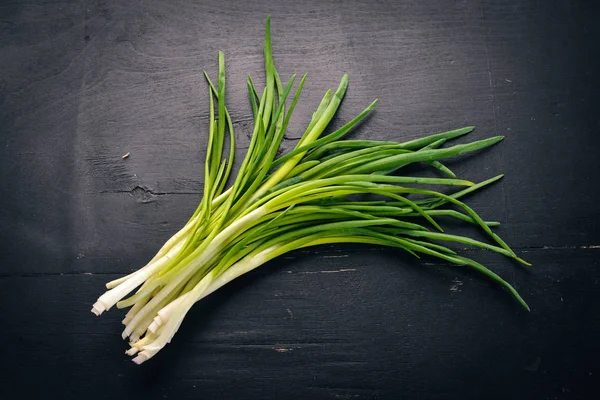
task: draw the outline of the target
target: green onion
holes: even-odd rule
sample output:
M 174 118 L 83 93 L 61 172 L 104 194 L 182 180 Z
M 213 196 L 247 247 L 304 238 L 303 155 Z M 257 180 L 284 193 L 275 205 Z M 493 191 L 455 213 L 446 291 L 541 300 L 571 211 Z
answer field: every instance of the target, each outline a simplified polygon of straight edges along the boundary
M 273 62 L 269 18 L 267 18 L 264 50 L 266 85 L 260 95 L 249 76 L 247 84 L 254 121 L 253 133 L 246 155 L 236 176 L 231 176 L 235 147 L 233 124 L 225 103 L 225 61 L 223 53 L 218 53 L 218 77 L 216 87 L 207 75 L 209 102 L 208 146 L 204 171 L 204 194 L 193 215 L 183 228 L 168 240 L 148 264 L 132 274 L 107 283 L 107 290 L 94 305 L 92 311 L 98 315 L 116 305 L 118 308 L 131 307 L 124 319 L 123 339 L 129 338 L 131 348 L 127 352 L 137 364 L 148 360 L 170 342 L 193 304 L 240 276 L 287 252 L 306 247 L 335 243 L 361 243 L 399 248 L 417 257 L 424 255 L 436 257 L 454 264 L 471 267 L 507 289 L 524 308 L 530 309 L 513 287 L 495 273 L 475 261 L 460 255 L 445 245 L 452 242 L 492 251 L 526 264 L 492 229 L 499 223 L 484 220 L 471 208 L 458 199 L 498 180 L 501 175 L 479 183 L 459 179 L 440 160 L 489 147 L 504 139 L 500 136 L 442 148 L 447 141 L 470 133 L 475 127 L 466 127 L 401 143 L 371 140 L 343 140 L 375 107 L 377 99 L 353 119 L 332 133 L 322 136 L 340 106 L 348 85 L 348 75 L 343 76 L 336 91 L 327 90 L 304 133 L 294 149 L 277 159 L 277 153 L 303 89 L 305 74 L 294 91 L 295 74 L 284 84 Z M 478 226 L 494 244 L 444 232 L 437 217 L 451 218 Z M 445 174 L 448 178 L 429 178 L 400 175 L 403 167 L 422 161 Z M 443 193 L 456 185 L 465 188 L 450 194 Z

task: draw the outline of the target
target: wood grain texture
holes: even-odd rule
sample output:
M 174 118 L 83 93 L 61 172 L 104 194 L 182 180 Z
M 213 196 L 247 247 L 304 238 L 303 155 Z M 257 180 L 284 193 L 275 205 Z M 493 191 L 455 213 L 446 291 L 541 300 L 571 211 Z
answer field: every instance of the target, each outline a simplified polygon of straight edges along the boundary
M 25 394 L 61 399 L 145 398 L 352 399 L 591 399 L 599 395 L 593 380 L 600 372 L 593 355 L 598 355 L 598 259 L 600 206 L 597 201 L 599 106 L 598 4 L 588 1 L 387 1 L 128 1 L 41 1 L 0 3 L 0 275 L 0 310 L 6 347 L 0 365 L 0 399 L 25 398 Z M 123 354 L 118 310 L 96 319 L 88 311 L 106 281 L 139 267 L 184 222 L 200 200 L 209 103 L 202 68 L 215 77 L 217 49 L 226 53 L 228 96 L 241 158 L 253 125 L 244 82 L 248 73 L 262 86 L 264 17 L 272 14 L 274 59 L 282 76 L 310 73 L 283 147 L 290 148 L 302 132 L 326 88 L 335 87 L 344 72 L 350 75 L 350 88 L 333 125 L 340 126 L 378 97 L 377 111 L 353 133 L 354 137 L 401 140 L 467 125 L 477 125 L 473 140 L 501 133 L 507 140 L 481 154 L 448 162 L 460 176 L 477 181 L 502 172 L 506 179 L 468 199 L 486 219 L 502 221 L 499 233 L 536 267 L 527 271 L 481 250 L 470 253 L 515 284 L 532 307 L 531 314 L 522 313 L 505 292 L 475 275 L 433 260 L 417 261 L 398 252 L 370 247 L 331 246 L 292 254 L 240 279 L 195 307 L 172 344 L 154 361 L 137 368 Z M 456 227 L 456 232 L 474 233 L 469 227 Z

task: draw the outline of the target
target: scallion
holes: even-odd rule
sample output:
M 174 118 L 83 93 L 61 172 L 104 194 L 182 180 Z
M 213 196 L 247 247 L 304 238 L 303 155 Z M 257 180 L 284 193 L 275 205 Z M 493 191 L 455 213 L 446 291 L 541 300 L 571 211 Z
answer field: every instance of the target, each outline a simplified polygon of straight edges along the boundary
M 278 158 L 278 151 L 306 80 L 305 74 L 294 91 L 295 75 L 284 86 L 273 62 L 269 18 L 267 18 L 264 50 L 266 85 L 260 97 L 250 76 L 247 83 L 254 120 L 254 127 L 247 153 L 235 178 L 230 180 L 235 150 L 233 124 L 225 103 L 225 62 L 223 53 L 218 53 L 218 79 L 215 87 L 207 75 L 209 102 L 208 149 L 205 162 L 203 198 L 187 224 L 168 241 L 148 264 L 134 273 L 108 283 L 108 289 L 94 305 L 92 311 L 98 315 L 115 305 L 119 308 L 131 307 L 124 320 L 123 338 L 129 337 L 131 347 L 127 352 L 137 364 L 152 357 L 171 340 L 193 304 L 234 279 L 285 253 L 301 248 L 332 243 L 360 243 L 396 247 L 418 257 L 423 254 L 475 269 L 503 286 L 528 310 L 527 305 L 512 286 L 484 266 L 447 248 L 444 243 L 455 242 L 496 252 L 525 264 L 491 228 L 499 223 L 485 221 L 460 198 L 497 180 L 499 176 L 477 184 L 457 178 L 440 160 L 488 147 L 502 140 L 501 136 L 442 148 L 446 141 L 468 134 L 474 127 L 468 127 L 401 143 L 370 140 L 342 140 L 345 136 L 365 118 L 376 104 L 376 99 L 361 113 L 341 128 L 322 137 L 340 105 L 348 85 L 348 76 L 344 74 L 336 91 L 327 90 L 295 149 Z M 437 220 L 438 216 L 460 220 L 479 226 L 495 244 L 489 244 L 466 237 L 445 233 Z M 400 176 L 401 169 L 416 162 L 425 162 L 448 176 L 444 178 Z M 430 188 L 462 186 L 463 190 L 448 195 Z M 229 137 L 229 153 L 225 149 Z

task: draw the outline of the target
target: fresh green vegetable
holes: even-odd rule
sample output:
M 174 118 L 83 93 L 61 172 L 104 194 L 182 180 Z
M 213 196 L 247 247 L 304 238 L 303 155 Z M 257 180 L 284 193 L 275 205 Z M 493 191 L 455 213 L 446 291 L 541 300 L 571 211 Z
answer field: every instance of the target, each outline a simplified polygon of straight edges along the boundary
M 124 320 L 123 338 L 129 337 L 131 349 L 126 352 L 139 364 L 152 357 L 172 339 L 193 304 L 234 279 L 289 251 L 311 246 L 334 243 L 363 243 L 400 248 L 417 257 L 423 254 L 475 269 L 507 289 L 524 308 L 529 308 L 512 286 L 481 264 L 458 254 L 443 243 L 455 242 L 496 252 L 525 264 L 491 228 L 499 223 L 485 221 L 460 198 L 499 179 L 501 175 L 477 184 L 457 178 L 440 160 L 485 148 L 502 141 L 502 136 L 441 148 L 448 140 L 468 134 L 474 127 L 467 127 L 401 143 L 370 140 L 341 140 L 366 117 L 376 104 L 376 99 L 360 114 L 338 130 L 322 137 L 339 107 L 348 86 L 348 75 L 343 76 L 336 91 L 327 91 L 295 149 L 278 158 L 278 151 L 306 79 L 304 74 L 294 91 L 295 75 L 284 85 L 273 63 L 270 33 L 270 22 L 267 17 L 264 54 L 265 58 L 266 86 L 260 95 L 249 76 L 247 83 L 254 120 L 254 129 L 247 153 L 236 176 L 225 191 L 231 176 L 235 146 L 232 120 L 225 104 L 225 65 L 223 52 L 218 53 L 219 72 L 216 87 L 205 73 L 209 89 L 209 114 L 208 147 L 204 172 L 204 193 L 199 205 L 186 225 L 169 240 L 146 266 L 131 274 L 106 284 L 108 290 L 94 305 L 92 311 L 98 315 L 115 305 L 119 308 L 131 307 Z M 439 216 L 457 219 L 479 226 L 494 244 L 446 233 L 435 219 Z M 412 177 L 397 174 L 404 167 L 415 162 L 425 162 L 445 174 L 447 178 Z M 465 189 L 448 195 L 432 188 L 459 186 Z M 227 137 L 230 150 L 225 158 Z

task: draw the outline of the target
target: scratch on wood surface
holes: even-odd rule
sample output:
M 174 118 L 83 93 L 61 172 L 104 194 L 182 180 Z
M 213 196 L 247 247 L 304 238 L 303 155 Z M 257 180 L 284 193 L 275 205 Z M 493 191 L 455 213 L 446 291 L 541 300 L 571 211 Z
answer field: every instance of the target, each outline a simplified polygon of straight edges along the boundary
M 600 249 L 600 245 L 582 245 L 578 246 L 542 246 L 541 249 L 546 250 L 553 250 L 574 249 Z
M 345 269 L 331 270 L 311 271 L 305 271 L 297 272 L 300 274 L 311 274 L 330 273 L 350 272 L 356 271 L 357 270 L 352 268 L 349 268 Z M 288 271 L 288 273 L 292 273 L 292 271 Z
M 321 273 L 331 273 L 348 272 L 352 272 L 357 270 L 355 269 L 340 269 L 338 270 L 328 270 L 318 271 Z
M 281 347 L 275 346 L 274 349 L 276 352 L 283 353 L 289 352 L 293 350 L 294 349 Z
M 450 291 L 456 292 L 460 292 L 460 286 L 464 285 L 463 284 L 463 282 L 457 278 L 454 278 L 452 281 L 453 283 L 451 287 L 450 286 Z

